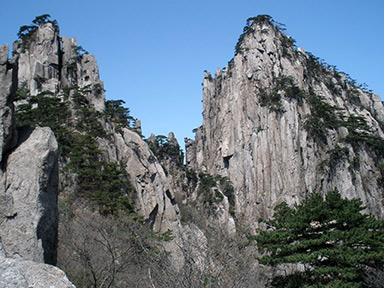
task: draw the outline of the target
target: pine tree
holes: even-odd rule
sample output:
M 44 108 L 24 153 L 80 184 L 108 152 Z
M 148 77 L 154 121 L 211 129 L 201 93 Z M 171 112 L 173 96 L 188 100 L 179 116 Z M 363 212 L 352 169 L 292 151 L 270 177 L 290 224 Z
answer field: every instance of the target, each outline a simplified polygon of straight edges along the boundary
M 290 266 L 290 270 L 295 266 L 294 272 L 287 272 L 283 275 L 277 275 L 271 280 L 272 287 L 364 287 L 364 279 L 367 271 L 371 268 L 383 267 L 384 253 L 384 221 L 375 219 L 372 215 L 362 213 L 364 207 L 359 199 L 343 199 L 338 191 L 329 191 L 324 199 L 320 194 L 315 193 L 310 195 L 300 204 L 296 205 L 292 208 L 285 203 L 278 205 L 275 209 L 275 214 L 273 219 L 269 221 L 263 221 L 270 227 L 266 230 L 258 230 L 259 234 L 253 237 L 256 241 L 261 253 L 266 253 L 258 260 L 263 264 L 283 269 L 289 267 L 283 264 L 299 264 Z

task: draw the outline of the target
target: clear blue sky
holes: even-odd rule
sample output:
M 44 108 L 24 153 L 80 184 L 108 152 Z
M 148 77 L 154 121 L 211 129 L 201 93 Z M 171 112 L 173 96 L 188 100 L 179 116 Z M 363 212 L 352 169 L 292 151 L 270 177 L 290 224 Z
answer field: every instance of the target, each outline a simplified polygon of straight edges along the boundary
M 205 69 L 214 74 L 217 67 L 225 67 L 234 54 L 234 47 L 248 18 L 262 14 L 269 14 L 278 22 L 285 24 L 289 35 L 297 40 L 297 45 L 319 57 L 349 74 L 360 83 L 365 83 L 376 93 L 384 98 L 384 0 L 204 0 L 178 0 L 105 1 L 73 0 L 60 1 L 52 0 L 1 0 L 2 15 L 0 19 L 0 44 L 13 43 L 20 26 L 29 25 L 37 15 L 48 14 L 58 21 L 62 35 L 69 37 L 76 37 L 79 45 L 96 56 L 108 99 L 123 99 L 131 111 L 131 115 L 142 120 L 143 133 L 148 138 L 150 133 L 167 135 L 170 130 L 175 133 L 182 147 L 184 137 L 194 138 L 192 130 L 202 124 L 202 89 L 201 84 Z

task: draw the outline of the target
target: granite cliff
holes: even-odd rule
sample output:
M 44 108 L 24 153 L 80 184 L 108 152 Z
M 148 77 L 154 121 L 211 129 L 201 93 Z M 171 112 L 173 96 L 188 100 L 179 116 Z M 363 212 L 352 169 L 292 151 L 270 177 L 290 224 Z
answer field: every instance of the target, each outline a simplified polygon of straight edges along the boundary
M 63 233 L 61 227 L 83 217 L 83 211 L 90 207 L 91 211 L 106 215 L 115 214 L 122 211 L 140 216 L 154 232 L 160 235 L 168 231 L 179 231 L 181 227 L 178 208 L 173 201 L 172 190 L 161 166 L 140 135 L 139 120 L 134 126 L 127 122 L 135 122 L 119 101 L 106 101 L 102 82 L 99 78 L 98 68 L 95 58 L 78 47 L 75 38 L 60 37 L 56 21 L 50 21 L 47 14 L 36 18 L 31 26 L 23 26 L 19 33 L 20 40 L 14 43 L 12 59 L 8 59 L 9 51 L 8 45 L 1 46 L 1 137 L 0 142 L 2 166 L 1 175 L 1 210 L 0 233 L 2 257 L 64 266 L 64 256 L 56 255 L 67 251 L 58 250 L 58 244 L 73 236 Z M 175 251 L 175 261 L 182 261 L 180 250 L 173 240 L 163 245 Z M 2 267 L 4 273 L 21 271 L 23 265 L 7 260 L 13 268 Z M 26 275 L 27 280 L 18 287 L 25 287 L 31 283 Z M 31 269 L 37 273 L 40 266 L 34 265 Z M 59 217 L 58 204 L 63 208 Z M 87 205 L 82 209 L 75 209 L 80 205 Z M 41 276 L 45 273 L 51 271 L 48 267 Z M 70 210 L 70 216 L 64 214 Z
M 186 162 L 174 135 L 142 137 L 139 119 L 132 118 L 122 100 L 106 100 L 95 57 L 78 45 L 76 39 L 60 36 L 56 21 L 50 21 L 48 14 L 36 18 L 31 26 L 21 26 L 19 40 L 14 43 L 12 59 L 8 59 L 9 45 L 0 46 L 0 184 L 0 276 L 0 283 L 5 287 L 30 287 L 46 287 L 54 283 L 55 287 L 73 287 L 61 270 L 48 264 L 60 266 L 78 287 L 133 287 L 139 283 L 141 287 L 262 287 L 270 271 L 261 268 L 255 260 L 257 250 L 247 237 L 259 226 L 258 217 L 272 217 L 274 207 L 284 201 L 291 205 L 300 201 L 309 193 L 337 189 L 347 198 L 359 197 L 375 216 L 383 218 L 384 152 L 384 108 L 379 96 L 371 93 L 344 74 L 294 44 L 294 40 L 283 33 L 283 29 L 267 15 L 250 18 L 236 46 L 236 54 L 225 68 L 217 70 L 214 76 L 207 72 L 203 81 L 203 125 L 197 129 L 195 140 L 186 139 Z
M 186 140 L 187 165 L 191 168 L 228 177 L 234 184 L 236 217 L 251 227 L 257 227 L 257 218 L 271 216 L 275 205 L 283 201 L 291 204 L 298 203 L 308 193 L 337 189 L 347 198 L 360 198 L 372 213 L 382 218 L 384 214 L 383 199 L 383 131 L 384 109 L 379 96 L 368 92 L 343 73 L 300 48 L 296 48 L 293 39 L 283 33 L 279 26 L 269 16 L 263 15 L 249 19 L 236 47 L 236 55 L 223 70 L 218 69 L 214 77 L 209 72 L 205 75 L 203 85 L 203 125 L 197 129 L 195 140 Z
M 57 206 L 58 188 L 58 146 L 55 136 L 49 127 L 25 127 L 21 129 L 16 129 L 15 109 L 13 103 L 13 96 L 17 88 L 17 58 L 8 59 L 9 51 L 8 45 L 0 46 L 1 54 L 1 90 L 1 139 L 0 144 L 1 148 L 0 195 L 0 282 L 2 287 L 45 287 L 55 285 L 55 287 L 74 287 L 62 271 L 48 264 L 56 264 L 57 254 L 58 212 Z

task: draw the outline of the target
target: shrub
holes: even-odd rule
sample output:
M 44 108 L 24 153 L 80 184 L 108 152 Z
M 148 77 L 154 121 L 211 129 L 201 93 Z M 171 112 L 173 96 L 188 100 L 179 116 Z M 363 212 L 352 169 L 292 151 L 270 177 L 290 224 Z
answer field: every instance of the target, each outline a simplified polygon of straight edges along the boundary
M 315 193 L 310 195 L 300 204 L 296 205 L 292 208 L 283 202 L 275 208 L 274 218 L 269 221 L 262 220 L 271 228 L 266 231 L 259 229 L 259 234 L 251 239 L 256 239 L 259 250 L 263 253 L 268 252 L 259 258 L 260 263 L 280 268 L 285 270 L 283 264 L 300 264 L 304 269 L 294 269 L 273 277 L 271 283 L 273 287 L 362 287 L 367 267 L 383 267 L 384 257 L 382 252 L 384 248 L 384 221 L 375 219 L 372 215 L 362 213 L 364 208 L 360 199 L 342 199 L 338 191 L 331 191 L 327 193 L 325 200 L 320 194 Z
M 304 128 L 306 129 L 310 136 L 317 140 L 321 144 L 327 144 L 327 129 L 337 129 L 340 125 L 340 121 L 337 113 L 340 109 L 325 102 L 321 97 L 311 93 L 307 98 L 307 100 L 310 104 L 311 114 L 307 116 L 304 124 Z
M 18 127 L 27 126 L 47 126 L 52 129 L 58 141 L 60 150 L 60 155 L 67 159 L 68 164 L 65 169 L 77 175 L 77 180 L 79 187 L 79 195 L 93 200 L 97 203 L 102 214 L 115 214 L 120 211 L 133 212 L 133 205 L 131 200 L 131 196 L 134 189 L 130 183 L 129 178 L 124 165 L 111 162 L 102 161 L 102 153 L 98 146 L 97 137 L 106 138 L 108 136 L 100 121 L 103 115 L 92 108 L 83 93 L 87 91 L 86 88 L 80 89 L 77 87 L 67 87 L 64 91 L 64 101 L 54 95 L 49 91 L 45 91 L 35 96 L 30 96 L 25 89 L 16 94 L 21 96 L 28 103 L 22 104 L 17 106 L 16 117 Z M 69 99 L 72 99 L 73 107 L 78 118 L 75 127 L 72 126 L 72 115 L 69 109 Z M 72 90 L 76 90 L 72 93 L 72 98 L 69 97 Z
M 135 119 L 131 116 L 130 115 L 130 109 L 125 107 L 122 105 L 126 103 L 122 100 L 109 100 L 107 101 L 106 102 L 106 108 L 104 112 L 105 117 L 110 121 L 116 125 L 114 126 L 118 129 L 116 130 L 121 130 L 121 128 L 128 127 L 130 127 L 133 120 Z
M 184 154 L 179 145 L 178 144 L 168 143 L 167 137 L 163 135 L 157 135 L 154 142 L 148 141 L 147 142 L 151 150 L 156 156 L 159 160 L 165 160 L 169 159 L 173 161 L 178 167 L 182 167 L 184 163 Z
M 44 14 L 40 16 L 38 16 L 32 21 L 32 25 L 27 25 L 21 26 L 17 35 L 19 39 L 20 39 L 22 43 L 22 47 L 25 48 L 29 45 L 32 35 L 36 32 L 39 26 L 46 23 L 52 23 L 54 28 L 58 30 L 58 24 L 56 20 L 50 20 L 51 16 L 48 14 Z

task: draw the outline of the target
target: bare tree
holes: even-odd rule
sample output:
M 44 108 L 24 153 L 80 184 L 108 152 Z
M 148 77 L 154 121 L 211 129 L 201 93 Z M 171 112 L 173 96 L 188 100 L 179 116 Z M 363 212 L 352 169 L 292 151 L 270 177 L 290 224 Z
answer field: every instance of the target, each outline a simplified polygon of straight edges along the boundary
M 184 259 L 184 267 L 178 267 L 172 262 L 171 251 L 167 251 L 164 247 L 164 240 L 159 234 L 152 231 L 141 221 L 135 220 L 132 216 L 122 215 L 118 217 L 102 216 L 87 203 L 83 205 L 73 204 L 72 212 L 61 220 L 59 230 L 59 241 L 58 266 L 63 269 L 78 288 L 85 287 L 101 288 L 112 287 L 169 288 L 196 288 L 205 287 L 209 288 L 220 287 L 226 288 L 255 287 L 261 287 L 263 282 L 261 270 L 256 261 L 256 250 L 253 242 L 249 241 L 246 237 L 230 236 L 218 227 L 207 226 L 204 214 L 197 210 L 192 211 L 194 220 L 200 227 L 192 223 L 185 224 L 180 235 L 175 235 L 177 244 L 182 252 Z
M 96 288 L 117 287 L 154 287 L 154 283 L 161 281 L 165 285 L 156 287 L 170 287 L 164 279 L 169 278 L 169 265 L 166 253 L 162 247 L 157 235 L 141 222 L 136 220 L 131 216 L 121 216 L 117 218 L 103 216 L 84 207 L 75 209 L 71 217 L 61 222 L 59 230 L 59 249 L 58 266 L 64 270 L 72 281 L 79 287 L 92 287 Z

